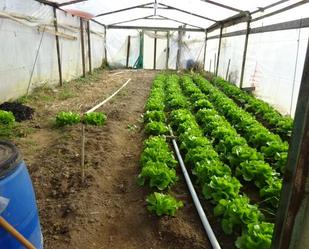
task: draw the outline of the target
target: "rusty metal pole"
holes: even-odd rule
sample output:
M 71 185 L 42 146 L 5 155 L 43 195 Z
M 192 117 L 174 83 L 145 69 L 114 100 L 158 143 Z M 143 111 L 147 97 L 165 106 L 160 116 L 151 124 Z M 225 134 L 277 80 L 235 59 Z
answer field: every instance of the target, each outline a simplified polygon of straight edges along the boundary
M 62 86 L 63 84 L 62 74 L 61 57 L 60 53 L 59 38 L 57 34 L 58 30 L 57 18 L 56 7 L 53 7 L 54 21 L 54 25 L 56 33 L 55 36 L 56 42 L 57 58 L 58 65 L 59 79 L 59 85 Z
M 83 20 L 84 19 L 80 18 L 80 23 L 81 39 L 81 49 L 82 63 L 83 77 L 87 76 L 86 75 L 85 62 L 85 51 L 84 36 Z

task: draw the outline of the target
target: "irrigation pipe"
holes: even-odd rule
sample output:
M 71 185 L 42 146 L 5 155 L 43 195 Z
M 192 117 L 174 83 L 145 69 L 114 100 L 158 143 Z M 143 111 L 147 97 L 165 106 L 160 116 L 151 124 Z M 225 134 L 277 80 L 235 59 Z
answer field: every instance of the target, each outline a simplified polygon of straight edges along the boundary
M 82 183 L 84 183 L 85 177 L 85 126 L 86 125 L 82 124 L 81 129 L 81 156 L 80 161 L 81 171 Z M 92 108 L 86 112 L 86 114 L 90 113 L 94 111 L 106 103 L 111 99 L 128 84 L 131 80 L 131 78 L 129 78 L 121 87 L 110 96 Z
M 192 198 L 197 211 L 202 223 L 205 230 L 208 236 L 210 242 L 213 248 L 214 249 L 221 249 L 221 248 L 211 227 L 203 209 L 197 195 L 189 175 L 185 166 L 181 155 L 176 141 L 174 137 L 173 139 L 172 137 L 172 142 L 182 171 L 187 185 Z M 173 133 L 171 129 L 170 130 L 171 136 L 173 137 Z
M 86 114 L 90 113 L 94 111 L 103 105 L 111 99 L 121 90 L 131 81 L 131 78 L 129 79 L 116 91 L 110 96 L 106 99 L 100 103 L 95 106 L 91 109 L 86 112 Z

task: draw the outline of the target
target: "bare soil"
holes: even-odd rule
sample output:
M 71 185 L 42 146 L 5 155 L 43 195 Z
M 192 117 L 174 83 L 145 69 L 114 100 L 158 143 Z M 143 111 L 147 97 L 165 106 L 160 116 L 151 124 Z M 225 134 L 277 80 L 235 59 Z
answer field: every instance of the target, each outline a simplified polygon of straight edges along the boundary
M 34 119 L 23 122 L 20 127 L 24 132 L 24 137 L 14 139 L 23 154 L 34 185 L 46 249 L 143 249 L 148 248 L 159 249 L 163 248 L 206 249 L 211 247 L 197 215 L 188 191 L 180 174 L 180 180 L 176 187 L 172 189 L 172 194 L 177 198 L 183 200 L 185 205 L 174 218 L 159 218 L 151 214 L 146 210 L 145 201 L 146 196 L 151 191 L 146 187 L 139 187 L 136 183 L 136 177 L 140 170 L 139 159 L 144 138 L 143 127 L 141 120 L 145 102 L 148 97 L 152 81 L 157 72 L 144 70 L 134 71 L 127 70 L 123 71 L 99 71 L 90 79 L 83 81 L 79 80 L 68 83 L 63 87 L 54 89 L 44 88 L 36 91 L 26 100 L 26 104 L 35 109 Z M 80 147 L 81 127 L 77 125 L 60 129 L 54 127 L 53 121 L 57 112 L 64 110 L 77 111 L 81 113 L 93 107 L 117 90 L 129 77 L 133 80 L 109 102 L 98 110 L 107 113 L 107 120 L 104 127 L 86 127 L 86 181 L 82 185 L 80 174 Z M 221 235 L 218 221 L 212 216 L 210 220 L 215 227 L 215 231 L 223 243 L 222 248 L 232 248 L 231 241 Z M 207 215 L 212 215 L 212 208 L 210 204 L 206 208 Z

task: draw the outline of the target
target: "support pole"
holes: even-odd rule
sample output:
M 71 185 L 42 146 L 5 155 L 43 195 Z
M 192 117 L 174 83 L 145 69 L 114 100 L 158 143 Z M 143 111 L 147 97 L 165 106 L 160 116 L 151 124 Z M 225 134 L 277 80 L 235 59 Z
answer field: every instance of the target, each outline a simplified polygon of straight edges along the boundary
M 81 126 L 81 163 L 80 161 L 81 165 L 81 175 L 82 183 L 84 183 L 85 175 L 85 126 L 83 123 Z
M 104 58 L 106 65 L 107 63 L 107 41 L 106 36 L 107 32 L 107 28 L 108 27 L 104 26 Z
M 214 75 L 216 72 L 216 63 L 217 59 L 216 56 L 216 52 L 214 55 Z
M 246 58 L 247 53 L 248 41 L 250 30 L 250 21 L 251 20 L 247 21 L 247 25 L 246 32 L 244 48 L 242 62 L 241 73 L 240 84 L 240 88 L 242 88 L 243 84 L 244 74 L 245 70 Z
M 61 86 L 63 85 L 62 74 L 61 57 L 60 53 L 59 38 L 57 34 L 58 30 L 57 18 L 56 7 L 53 7 L 54 21 L 54 25 L 56 34 L 55 36 L 56 42 L 57 58 L 58 64 L 59 80 L 59 85 Z
M 126 64 L 126 68 L 128 68 L 129 64 L 130 49 L 130 43 L 131 37 L 129 34 L 127 42 L 127 49 Z
M 228 60 L 227 72 L 226 70 L 226 75 L 225 79 L 228 80 L 228 76 L 229 72 L 230 64 L 231 59 Z
M 177 71 L 180 67 L 180 63 L 182 48 L 182 37 L 183 35 L 182 26 L 178 27 L 180 28 L 178 32 L 178 47 L 177 56 L 176 65 L 176 69 Z
M 89 64 L 89 72 L 91 75 L 92 71 L 92 63 L 91 48 L 91 39 L 90 26 L 90 22 L 88 19 L 87 24 L 87 28 L 88 44 L 88 48 Z
M 309 51 L 309 41 L 308 43 L 305 58 L 304 68 L 300 87 L 291 140 L 288 156 L 287 165 L 283 181 L 283 187 L 281 193 L 281 198 L 278 211 L 276 218 L 275 230 L 271 248 L 273 249 L 308 248 L 309 226 L 309 205 L 308 207 L 309 199 L 309 166 L 309 108 Z
M 155 34 L 154 43 L 154 52 L 153 67 L 154 71 L 156 68 L 156 60 L 157 46 L 157 41 L 156 34 L 157 36 L 157 31 L 155 31 L 154 34 Z
M 207 43 L 207 39 L 208 33 L 206 29 L 205 34 L 205 39 L 204 48 L 203 63 L 203 70 L 205 70 L 205 65 L 206 57 Z
M 216 67 L 215 74 L 217 77 L 218 73 L 218 70 L 220 58 L 221 47 L 222 37 L 223 25 L 221 25 L 220 28 L 219 42 L 218 49 L 218 53 Z
M 83 77 L 87 76 L 86 75 L 85 62 L 85 52 L 84 37 L 83 19 L 81 17 L 80 19 L 80 23 L 81 39 L 81 45 L 82 59 L 82 63 Z
M 209 71 L 210 72 L 211 72 L 212 60 L 210 58 Z
M 169 58 L 170 50 L 170 33 L 171 32 L 167 31 L 167 40 L 166 55 L 166 60 L 165 67 L 167 71 L 168 69 Z

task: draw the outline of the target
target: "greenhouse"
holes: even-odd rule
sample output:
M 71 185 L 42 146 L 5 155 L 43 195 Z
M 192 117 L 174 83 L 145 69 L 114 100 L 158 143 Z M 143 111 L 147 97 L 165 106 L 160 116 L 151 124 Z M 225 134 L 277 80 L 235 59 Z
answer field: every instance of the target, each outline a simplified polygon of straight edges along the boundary
M 113 0 L 0 0 L 0 249 L 235 249 L 309 249 L 309 2 L 305 0 L 185 0 L 181 1 L 171 0 Z

